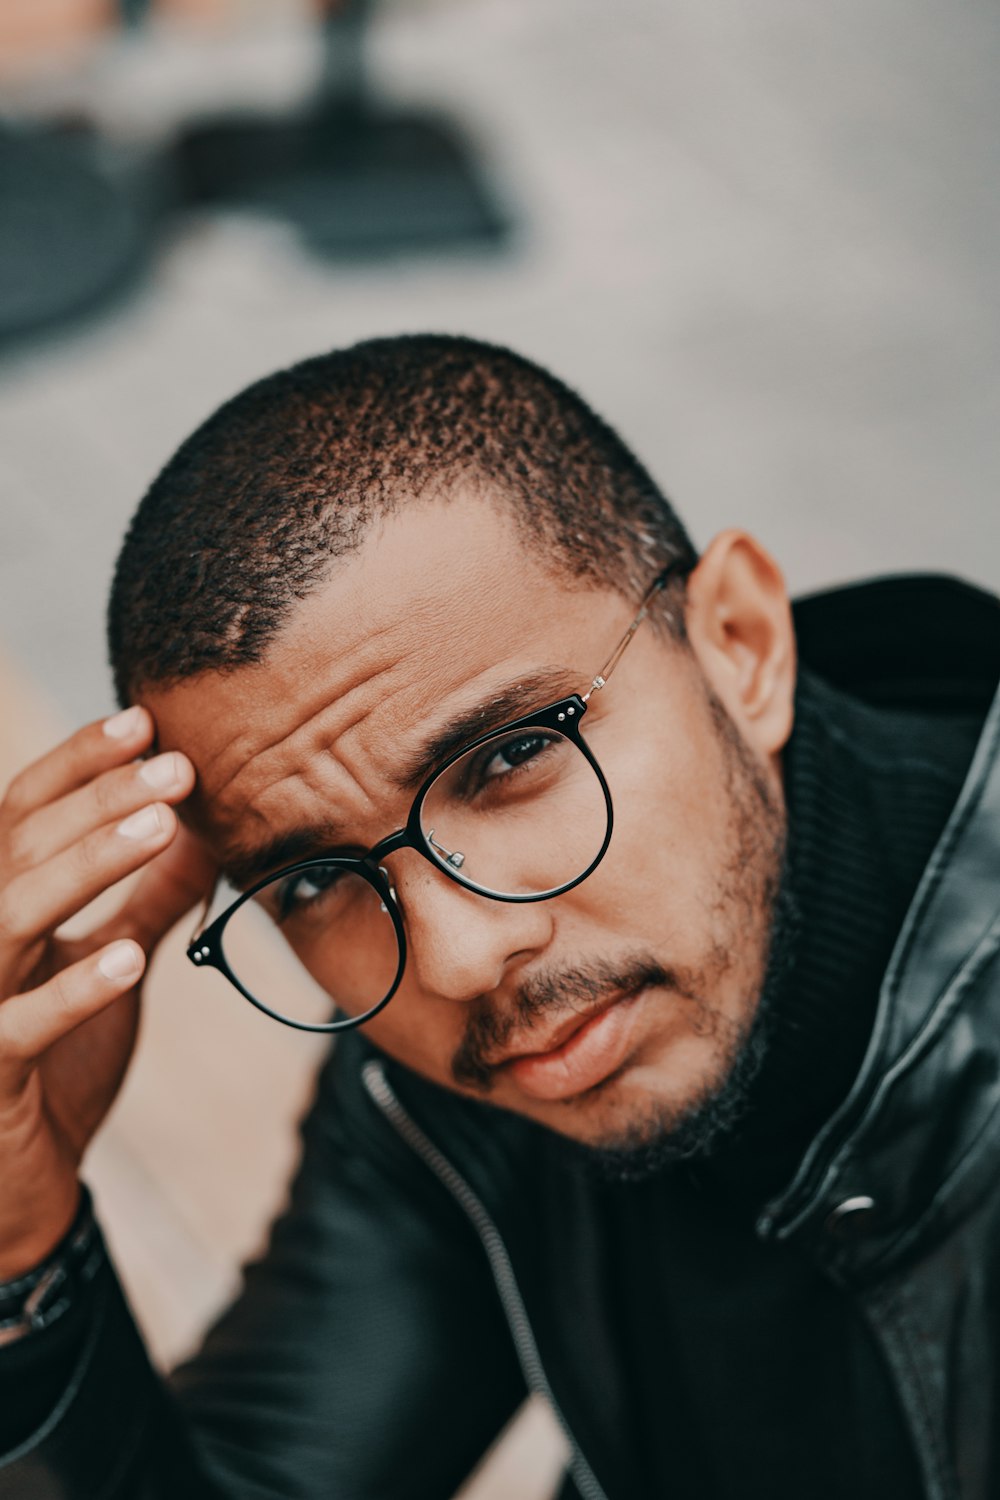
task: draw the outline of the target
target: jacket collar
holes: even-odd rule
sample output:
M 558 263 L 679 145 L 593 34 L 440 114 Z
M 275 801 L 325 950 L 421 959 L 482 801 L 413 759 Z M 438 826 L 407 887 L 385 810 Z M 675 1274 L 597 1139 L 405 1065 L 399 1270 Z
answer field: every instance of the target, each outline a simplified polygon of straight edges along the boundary
M 955 578 L 935 575 L 902 575 L 876 579 L 800 598 L 793 607 L 800 656 L 818 675 L 864 702 L 885 707 L 947 713 L 986 713 L 1000 678 L 1000 598 Z
M 762 1236 L 802 1242 L 840 1279 L 863 1277 L 905 1256 L 917 1244 L 938 1237 L 963 1216 L 1000 1168 L 1000 1044 L 1000 691 L 1000 603 L 977 590 L 944 579 L 901 579 L 866 585 L 802 604 L 808 622 L 799 635 L 804 657 L 846 687 L 873 702 L 972 709 L 994 694 L 963 790 L 921 880 L 885 975 L 873 1037 L 858 1077 L 847 1099 L 815 1139 L 789 1189 L 768 1207 L 757 1226 Z M 873 625 L 873 615 L 893 622 L 883 636 Z M 927 674 L 921 678 L 916 660 L 926 650 Z M 935 629 L 948 638 L 949 652 L 942 651 Z

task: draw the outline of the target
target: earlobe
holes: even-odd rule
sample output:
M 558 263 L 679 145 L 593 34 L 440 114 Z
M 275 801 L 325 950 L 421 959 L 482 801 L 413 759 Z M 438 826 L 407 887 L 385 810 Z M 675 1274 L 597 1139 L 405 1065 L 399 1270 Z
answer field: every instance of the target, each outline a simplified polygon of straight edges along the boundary
M 691 646 L 712 688 L 747 739 L 764 755 L 775 755 L 783 748 L 791 731 L 796 671 L 795 639 L 790 606 L 781 571 L 769 553 L 748 533 L 729 529 L 717 536 L 706 550 L 688 582 L 687 630 Z

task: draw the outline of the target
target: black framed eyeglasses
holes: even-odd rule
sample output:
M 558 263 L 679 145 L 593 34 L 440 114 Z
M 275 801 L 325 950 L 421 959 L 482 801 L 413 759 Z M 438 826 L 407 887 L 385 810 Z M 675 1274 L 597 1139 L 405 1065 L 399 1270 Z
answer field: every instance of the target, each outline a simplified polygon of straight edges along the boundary
M 687 566 L 677 560 L 656 577 L 629 628 L 584 695 L 572 694 L 481 736 L 449 756 L 418 789 L 405 824 L 360 856 L 330 855 L 297 862 L 255 883 L 197 935 L 186 951 L 192 964 L 218 969 L 253 1005 L 282 1023 L 307 1031 L 337 1032 L 365 1024 L 389 1003 L 403 976 L 407 957 L 404 923 L 384 860 L 402 848 L 414 849 L 452 881 L 488 899 L 515 903 L 547 900 L 573 889 L 592 873 L 609 847 L 613 825 L 612 800 L 605 776 L 580 731 L 591 694 L 603 688 L 659 592 Z M 269 1004 L 260 995 L 276 933 L 292 949 L 316 985 L 294 1006 Z

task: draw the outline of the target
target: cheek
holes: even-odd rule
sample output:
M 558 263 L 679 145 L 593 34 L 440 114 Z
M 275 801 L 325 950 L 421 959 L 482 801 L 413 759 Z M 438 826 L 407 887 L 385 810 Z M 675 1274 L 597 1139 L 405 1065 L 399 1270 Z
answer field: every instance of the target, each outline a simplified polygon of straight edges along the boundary
M 695 727 L 681 736 L 663 728 L 666 713 L 633 722 L 626 737 L 610 719 L 591 742 L 610 785 L 614 810 L 614 830 L 611 845 L 600 867 L 579 890 L 581 902 L 602 925 L 639 938 L 655 946 L 662 942 L 679 958 L 674 946 L 680 942 L 684 949 L 696 947 L 698 933 L 704 938 L 727 856 L 730 814 L 716 737 L 704 729 L 697 714 L 689 715 Z
M 366 1036 L 389 1056 L 432 1081 L 453 1085 L 449 1064 L 463 1037 L 466 1014 L 464 1006 L 445 1001 L 436 1001 L 413 992 L 405 977 L 388 1007 L 364 1027 Z

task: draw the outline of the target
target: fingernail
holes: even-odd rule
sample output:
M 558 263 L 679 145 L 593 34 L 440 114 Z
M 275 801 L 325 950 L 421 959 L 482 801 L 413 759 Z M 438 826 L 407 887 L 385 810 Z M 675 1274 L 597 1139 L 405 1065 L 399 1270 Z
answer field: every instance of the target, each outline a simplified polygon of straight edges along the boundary
M 143 840 L 152 838 L 161 832 L 163 825 L 159 809 L 154 806 L 149 806 L 134 813 L 120 823 L 117 828 L 120 835 L 133 840 Z
M 138 732 L 144 716 L 142 708 L 136 705 L 120 712 L 104 721 L 103 730 L 106 735 L 114 739 L 124 739 L 130 737 Z
M 180 782 L 181 761 L 179 757 L 173 752 L 168 752 L 142 764 L 139 772 L 140 778 L 149 786 L 159 791 L 168 788 Z
M 120 980 L 138 977 L 143 968 L 135 946 L 127 942 L 121 942 L 108 949 L 98 961 L 98 968 L 104 977 L 111 980 Z

